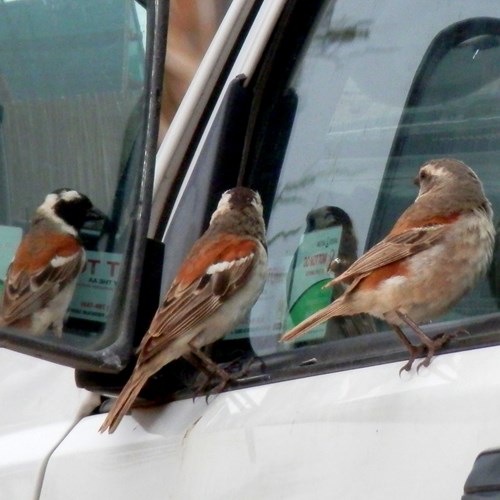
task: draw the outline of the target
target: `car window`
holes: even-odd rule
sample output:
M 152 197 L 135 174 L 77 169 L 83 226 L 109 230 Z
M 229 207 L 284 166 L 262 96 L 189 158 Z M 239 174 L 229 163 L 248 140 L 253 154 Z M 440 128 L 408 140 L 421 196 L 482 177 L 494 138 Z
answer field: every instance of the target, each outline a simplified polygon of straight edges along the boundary
M 238 347 L 262 358 L 271 380 L 273 363 L 280 366 L 280 378 L 304 373 L 293 368 L 308 365 L 308 370 L 324 371 L 405 358 L 406 353 L 386 324 L 367 315 L 333 319 L 309 332 L 294 345 L 277 342 L 283 332 L 343 293 L 342 287 L 324 290 L 323 285 L 386 235 L 400 214 L 415 198 L 418 190 L 412 182 L 421 164 L 431 158 L 452 157 L 466 162 L 479 174 L 495 210 L 500 210 L 499 152 L 500 4 L 489 0 L 442 2 L 403 0 L 340 0 L 323 2 L 311 30 L 299 51 L 289 54 L 289 62 L 276 61 L 279 84 L 269 76 L 254 134 L 247 183 L 264 194 L 268 224 L 269 275 L 262 295 L 250 313 L 247 321 L 214 347 L 214 351 L 229 360 Z M 458 339 L 450 349 L 497 341 L 492 321 L 498 312 L 498 286 L 494 263 L 488 276 L 447 315 L 433 322 L 430 328 L 438 331 L 464 324 L 472 334 L 465 339 Z M 318 361 L 322 355 L 331 357 L 321 368 Z M 287 113 L 283 113 L 283 102 L 287 102 Z M 284 140 L 281 127 L 288 128 Z M 260 71 L 270 71 L 264 64 Z
M 417 190 L 412 181 L 422 163 L 432 158 L 450 156 L 464 161 L 474 168 L 483 180 L 487 194 L 495 207 L 500 205 L 497 169 L 499 141 L 495 141 L 500 77 L 500 60 L 498 6 L 491 2 L 460 2 L 435 4 L 429 17 L 427 2 L 384 1 L 371 10 L 366 3 L 346 0 L 327 4 L 287 85 L 297 94 L 297 110 L 271 209 L 268 227 L 270 277 L 261 298 L 252 311 L 247 333 L 256 352 L 290 348 L 274 343 L 281 333 L 336 298 L 343 289 L 322 290 L 322 285 L 333 276 L 328 267 L 333 261 L 338 275 L 358 256 L 385 236 L 399 215 L 415 199 Z M 301 342 L 342 339 L 387 329 L 386 325 L 369 317 L 333 319 L 302 337 Z M 497 312 L 496 283 L 486 278 L 444 320 L 491 314 Z

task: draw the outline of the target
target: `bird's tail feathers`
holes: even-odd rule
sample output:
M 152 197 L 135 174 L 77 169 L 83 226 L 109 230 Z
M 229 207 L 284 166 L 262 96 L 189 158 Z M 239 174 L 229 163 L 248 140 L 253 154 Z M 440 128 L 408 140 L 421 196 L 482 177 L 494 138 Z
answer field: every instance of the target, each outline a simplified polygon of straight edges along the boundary
M 293 328 L 282 335 L 279 342 L 284 342 L 293 340 L 300 336 L 301 336 L 313 328 L 333 317 L 355 314 L 349 304 L 346 304 L 344 300 L 339 299 L 331 304 L 311 315 Z
M 147 375 L 137 373 L 133 373 L 130 379 L 124 387 L 116 401 L 114 403 L 102 425 L 99 430 L 101 433 L 107 430 L 110 434 L 114 432 L 124 416 L 130 409 L 137 396 L 148 379 Z

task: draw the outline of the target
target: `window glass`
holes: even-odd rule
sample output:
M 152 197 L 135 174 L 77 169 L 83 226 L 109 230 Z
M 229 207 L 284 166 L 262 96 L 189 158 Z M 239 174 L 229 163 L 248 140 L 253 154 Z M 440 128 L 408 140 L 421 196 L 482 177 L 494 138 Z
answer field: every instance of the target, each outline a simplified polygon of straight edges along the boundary
M 500 6 L 494 1 L 444 2 L 393 0 L 377 1 L 337 0 L 326 4 L 287 85 L 297 95 L 297 109 L 270 213 L 268 226 L 269 278 L 261 298 L 252 311 L 249 322 L 227 338 L 249 337 L 253 350 L 260 355 L 298 347 L 290 344 L 277 344 L 276 339 L 288 328 L 329 303 L 342 293 L 342 288 L 322 291 L 321 286 L 332 277 L 328 264 L 338 257 L 336 272 L 340 272 L 367 249 L 384 237 L 400 214 L 416 198 L 417 190 L 412 181 L 423 161 L 446 156 L 463 160 L 478 173 L 495 208 L 500 206 L 500 183 L 497 171 L 500 148 L 498 125 L 500 70 Z M 335 340 L 337 345 L 358 345 L 358 336 L 388 329 L 387 325 L 368 316 L 338 318 L 321 325 L 300 339 L 299 345 Z M 488 317 L 497 311 L 497 285 L 494 273 L 487 277 L 441 321 L 460 320 L 470 324 L 473 316 Z M 258 163 L 267 165 L 262 157 Z
M 497 129 L 500 76 L 500 5 L 494 0 L 435 2 L 431 0 L 334 0 L 313 4 L 297 3 L 284 32 L 277 30 L 254 82 L 257 109 L 246 172 L 247 184 L 264 195 L 270 270 L 264 291 L 243 325 L 209 348 L 214 360 L 231 362 L 239 356 L 257 355 L 263 362 L 254 364 L 247 384 L 407 358 L 407 352 L 386 324 L 367 315 L 329 320 L 293 343 L 277 343 L 282 333 L 344 292 L 341 287 L 325 290 L 321 286 L 385 236 L 404 209 L 412 203 L 418 192 L 413 180 L 423 161 L 446 156 L 465 161 L 477 172 L 496 211 L 500 210 L 500 187 L 497 172 L 500 148 Z M 424 328 L 431 333 L 462 326 L 471 332 L 471 336 L 452 340 L 452 350 L 500 340 L 492 327 L 498 308 L 496 258 L 491 271 L 453 310 Z M 189 229 L 202 220 L 200 205 L 207 199 L 206 180 L 210 178 L 205 141 L 170 223 L 172 230 L 166 240 L 166 284 L 170 283 L 181 259 L 197 235 Z M 304 35 L 303 11 L 320 8 L 310 33 Z M 213 207 L 220 193 L 211 185 L 207 203 Z M 214 126 L 209 137 L 219 134 Z
M 46 195 L 60 188 L 72 188 L 88 196 L 95 207 L 105 214 L 105 219 L 85 226 L 81 233 L 87 255 L 87 266 L 81 274 L 65 323 L 63 340 L 77 345 L 90 345 L 104 328 L 108 315 L 113 308 L 115 293 L 125 252 L 129 247 L 142 170 L 142 158 L 137 147 L 143 128 L 143 92 L 145 80 L 145 8 L 132 0 L 51 0 L 22 0 L 0 3 L 0 238 L 0 284 L 22 236 L 28 229 L 36 208 L 42 204 Z M 55 339 L 53 332 L 46 332 L 47 339 Z

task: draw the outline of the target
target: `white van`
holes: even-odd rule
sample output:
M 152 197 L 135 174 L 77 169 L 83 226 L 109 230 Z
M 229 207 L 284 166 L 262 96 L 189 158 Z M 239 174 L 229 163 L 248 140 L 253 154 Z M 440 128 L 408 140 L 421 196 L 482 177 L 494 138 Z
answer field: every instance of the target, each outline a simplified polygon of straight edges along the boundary
M 167 2 L 122 0 L 91 2 L 25 0 L 0 3 L 0 225 L 0 276 L 5 270 L 33 210 L 48 191 L 68 184 L 88 194 L 110 221 L 84 230 L 84 241 L 93 264 L 83 273 L 60 340 L 50 333 L 34 338 L 25 332 L 3 329 L 0 337 L 0 463 L 0 499 L 81 500 L 85 499 L 272 500 L 500 499 L 500 280 L 497 248 L 489 274 L 447 315 L 423 327 L 430 334 L 461 329 L 468 330 L 445 345 L 428 367 L 398 374 L 408 354 L 388 326 L 367 316 L 333 319 L 290 345 L 277 342 L 282 332 L 339 295 L 321 290 L 331 259 L 354 259 L 381 239 L 417 194 L 412 181 L 423 161 L 453 156 L 475 169 L 496 212 L 500 210 L 500 2 L 491 0 L 234 0 L 155 158 L 155 145 Z M 265 289 L 243 325 L 210 348 L 212 359 L 235 371 L 253 357 L 249 371 L 219 396 L 193 398 L 199 374 L 181 359 L 168 365 L 149 381 L 138 403 L 112 436 L 97 433 L 111 400 L 122 388 L 134 363 L 134 349 L 187 251 L 204 229 L 221 193 L 238 183 L 257 189 L 263 197 L 270 267 Z

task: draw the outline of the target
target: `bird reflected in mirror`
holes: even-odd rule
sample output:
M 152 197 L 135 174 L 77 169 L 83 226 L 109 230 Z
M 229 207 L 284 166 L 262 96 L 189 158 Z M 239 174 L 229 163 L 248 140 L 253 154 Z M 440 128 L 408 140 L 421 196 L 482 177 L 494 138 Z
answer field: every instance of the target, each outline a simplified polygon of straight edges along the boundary
M 326 286 L 331 287 L 339 283 L 349 284 L 344 294 L 331 304 L 316 312 L 282 336 L 280 341 L 290 341 L 299 337 L 312 328 L 333 317 L 366 313 L 386 321 L 394 330 L 409 353 L 409 360 L 400 371 L 409 371 L 416 357 L 426 355 L 418 367 L 428 366 L 435 352 L 457 334 L 444 333 L 430 339 L 417 325 L 443 314 L 453 307 L 487 270 L 492 257 L 495 236 L 492 207 L 484 192 L 482 184 L 475 172 L 461 161 L 445 158 L 429 161 L 421 166 L 415 182 L 420 188 L 415 202 L 400 216 L 389 234 Z M 413 345 L 401 329 L 406 325 L 421 341 L 421 345 Z
M 265 282 L 267 269 L 267 255 L 262 205 L 259 194 L 247 188 L 237 186 L 223 194 L 211 218 L 209 227 L 188 253 L 138 349 L 138 356 L 135 367 L 129 380 L 114 403 L 100 429 L 112 433 L 133 404 L 147 380 L 165 365 L 178 358 L 182 357 L 210 376 L 217 375 L 222 381 L 215 390 L 220 392 L 234 377 L 212 361 L 202 348 L 220 339 L 235 328 L 242 321 L 261 293 Z
M 95 208 L 87 196 L 73 189 L 61 188 L 47 195 L 44 201 L 36 210 L 29 230 L 23 238 L 7 271 L 3 293 L 0 326 L 18 328 L 35 335 L 40 335 L 51 329 L 58 338 L 62 335 L 64 318 L 73 295 L 78 277 L 86 262 L 84 249 L 79 237 L 79 231 L 87 221 L 105 218 L 103 214 Z

